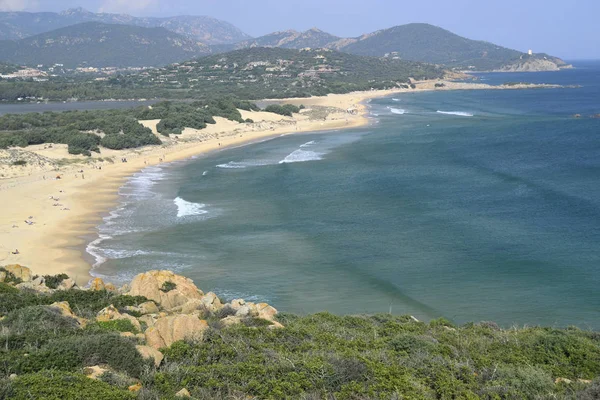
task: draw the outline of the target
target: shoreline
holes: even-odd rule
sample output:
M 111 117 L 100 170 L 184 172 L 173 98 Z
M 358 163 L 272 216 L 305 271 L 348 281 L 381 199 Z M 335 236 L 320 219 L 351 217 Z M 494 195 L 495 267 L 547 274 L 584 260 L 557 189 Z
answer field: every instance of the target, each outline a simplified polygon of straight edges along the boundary
M 148 167 L 184 160 L 237 146 L 242 146 L 290 134 L 350 129 L 368 125 L 368 107 L 364 104 L 367 100 L 399 94 L 450 90 L 550 88 L 559 87 L 555 85 L 518 85 L 509 87 L 444 81 L 445 87 L 435 87 L 436 81 L 417 82 L 417 89 L 400 89 L 334 94 L 321 97 L 271 100 L 282 103 L 303 104 L 307 107 L 302 114 L 291 118 L 269 113 L 242 111 L 243 118 L 252 118 L 256 123 L 243 124 L 218 118 L 216 124 L 199 131 L 188 129 L 176 139 L 160 138 L 166 141 L 164 145 L 123 151 L 102 150 L 100 157 L 127 158 L 127 163 L 95 161 L 92 165 L 76 163 L 87 159 L 73 156 L 69 157 L 70 165 L 22 172 L 20 176 L 0 180 L 0 199 L 5 206 L 0 214 L 0 265 L 18 264 L 27 266 L 39 275 L 69 274 L 80 285 L 85 285 L 92 279 L 93 255 L 86 252 L 91 238 L 98 238 L 98 226 L 120 201 L 119 189 L 135 174 Z M 50 151 L 39 145 L 26 148 L 23 152 L 32 152 L 44 157 L 66 157 L 66 146 L 56 145 Z M 314 118 L 308 116 L 313 109 L 329 111 L 325 117 Z M 145 125 L 155 130 L 158 121 L 141 121 Z M 356 114 L 349 114 L 349 109 L 356 109 Z M 61 179 L 51 179 L 56 174 L 61 175 Z M 33 225 L 26 225 L 23 221 L 32 221 Z M 17 248 L 20 254 L 12 254 Z

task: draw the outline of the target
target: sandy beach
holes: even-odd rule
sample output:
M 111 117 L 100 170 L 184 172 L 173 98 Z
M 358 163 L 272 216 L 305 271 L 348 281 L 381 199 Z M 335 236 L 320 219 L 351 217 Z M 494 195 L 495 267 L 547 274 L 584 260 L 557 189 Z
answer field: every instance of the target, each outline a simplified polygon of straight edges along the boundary
M 161 136 L 164 145 L 121 151 L 103 150 L 91 158 L 68 155 L 66 145 L 41 145 L 20 149 L 0 150 L 0 161 L 16 157 L 29 160 L 27 166 L 0 165 L 0 201 L 3 206 L 0 212 L 0 265 L 19 264 L 30 267 L 36 274 L 51 275 L 66 272 L 82 286 L 89 281 L 91 265 L 84 247 L 95 237 L 97 224 L 118 202 L 118 190 L 132 174 L 148 166 L 184 159 L 229 147 L 293 133 L 343 129 L 367 125 L 365 100 L 400 93 L 439 90 L 495 89 L 499 88 L 481 84 L 446 82 L 444 88 L 435 88 L 435 82 L 422 82 L 414 89 L 360 92 L 311 98 L 278 100 L 283 103 L 303 104 L 307 107 L 302 113 L 292 118 L 270 113 L 241 111 L 244 118 L 251 118 L 255 123 L 243 124 L 219 118 L 216 124 L 200 131 L 187 129 L 178 137 L 166 138 Z M 158 121 L 143 121 L 143 124 L 155 130 Z M 523 88 L 518 86 L 509 89 Z

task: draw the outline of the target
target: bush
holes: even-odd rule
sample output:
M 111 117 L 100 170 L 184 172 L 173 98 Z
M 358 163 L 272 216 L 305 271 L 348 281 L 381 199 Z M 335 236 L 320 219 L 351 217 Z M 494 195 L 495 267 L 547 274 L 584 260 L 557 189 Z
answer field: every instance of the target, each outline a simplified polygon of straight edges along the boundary
M 20 278 L 18 278 L 11 272 L 2 267 L 0 267 L 0 272 L 4 272 L 6 275 L 4 281 L 4 283 L 12 283 L 15 285 L 19 284 L 23 282 Z
M 65 274 L 60 274 L 52 276 L 50 275 L 45 275 L 44 278 L 45 284 L 48 288 L 55 289 L 62 283 L 62 281 L 69 278 L 69 276 Z
M 286 104 L 284 105 L 268 105 L 265 109 L 264 111 L 278 114 L 286 116 L 293 116 L 293 113 L 298 113 L 300 112 L 300 108 L 296 106 L 290 104 Z
M 169 281 L 166 282 L 165 281 L 160 289 L 160 290 L 166 293 L 176 289 L 177 285 L 173 282 Z
M 23 166 L 27 165 L 27 161 L 25 160 L 17 160 L 11 163 L 13 164 L 10 165 L 17 166 Z
M 30 354 L 30 356 L 19 360 L 19 369 L 23 372 L 35 372 L 47 369 L 55 369 L 67 371 L 75 371 L 83 367 L 101 364 L 107 364 L 115 370 L 125 372 L 134 377 L 139 377 L 147 363 L 137 351 L 133 341 L 114 334 L 93 334 L 84 336 L 72 336 L 53 340 L 36 352 Z
M 98 321 L 85 327 L 87 331 L 94 332 L 127 332 L 138 333 L 138 330 L 129 319 L 119 319 L 118 320 L 104 321 Z
M 56 400 L 86 400 L 90 399 L 105 400 L 125 400 L 129 399 L 133 400 L 137 397 L 128 391 L 115 388 L 106 383 L 96 380 L 92 380 L 81 374 L 67 373 L 56 371 L 45 371 L 38 373 L 25 375 L 17 378 L 12 384 L 12 393 L 10 398 L 16 400 L 29 400 L 33 399 Z

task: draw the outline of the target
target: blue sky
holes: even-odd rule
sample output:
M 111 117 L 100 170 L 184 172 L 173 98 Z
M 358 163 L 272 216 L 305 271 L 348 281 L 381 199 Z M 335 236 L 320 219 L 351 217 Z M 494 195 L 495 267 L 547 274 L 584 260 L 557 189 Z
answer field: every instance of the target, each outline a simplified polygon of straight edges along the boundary
M 250 35 L 258 36 L 277 30 L 293 29 L 302 30 L 317 27 L 339 36 L 356 36 L 376 30 L 411 22 L 425 22 L 440 26 L 461 35 L 474 39 L 485 40 L 523 51 L 531 48 L 536 52 L 545 52 L 568 59 L 595 58 L 600 59 L 600 24 L 597 19 L 600 14 L 600 0 L 389 0 L 143 0 L 0 0 L 0 10 L 57 11 L 80 6 L 92 11 L 119 12 L 140 16 L 207 15 L 231 22 Z

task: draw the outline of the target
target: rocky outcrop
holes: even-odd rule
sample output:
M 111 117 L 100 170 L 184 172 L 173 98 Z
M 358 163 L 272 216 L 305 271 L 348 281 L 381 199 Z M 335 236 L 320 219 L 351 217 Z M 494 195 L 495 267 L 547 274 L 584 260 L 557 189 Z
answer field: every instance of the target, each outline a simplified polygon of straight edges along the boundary
M 71 308 L 69 303 L 65 301 L 62 302 L 56 302 L 48 306 L 47 307 L 57 311 L 64 317 L 68 317 L 73 319 L 77 322 L 80 327 L 84 327 L 88 321 L 75 315 Z
M 100 278 L 94 278 L 90 283 L 90 290 L 95 291 L 100 291 L 105 290 L 105 285 L 104 281 Z
M 60 283 L 57 288 L 59 290 L 70 290 L 77 287 L 76 282 L 71 278 L 67 278 L 60 282 Z
M 156 367 L 158 367 L 161 363 L 164 358 L 164 356 L 161 352 L 156 349 L 149 346 L 139 345 L 137 345 L 136 348 L 138 352 L 143 358 L 148 359 L 152 359 Z
M 145 333 L 147 345 L 156 349 L 167 347 L 177 341 L 184 340 L 202 340 L 204 331 L 208 330 L 208 325 L 205 320 L 201 320 L 197 317 L 192 315 L 180 315 L 173 315 L 161 318 L 156 321 L 153 327 L 148 328 Z
M 185 388 L 184 388 L 175 394 L 175 397 L 180 398 L 191 398 L 191 395 L 189 391 Z
M 112 304 L 98 312 L 96 317 L 96 321 L 101 322 L 105 322 L 109 321 L 125 319 L 130 321 L 139 332 L 141 329 L 141 325 L 139 321 L 134 317 L 128 314 L 121 314 Z
M 133 296 L 143 296 L 154 301 L 166 310 L 172 310 L 182 306 L 192 300 L 198 299 L 202 299 L 203 293 L 195 285 L 191 279 L 175 274 L 170 271 L 159 271 L 155 270 L 137 275 L 132 281 L 130 285 L 130 289 L 127 294 Z
M 22 266 L 18 264 L 13 264 L 15 265 L 9 265 L 4 267 L 4 269 L 8 272 L 13 274 L 16 278 L 20 279 L 24 282 L 28 282 L 32 281 L 32 274 L 31 270 L 27 267 Z
M 529 72 L 552 71 L 556 71 L 567 68 L 572 68 L 572 66 L 568 65 L 563 61 L 559 59 L 551 57 L 545 57 L 541 58 L 528 58 L 520 60 L 511 64 L 505 65 L 496 72 Z

